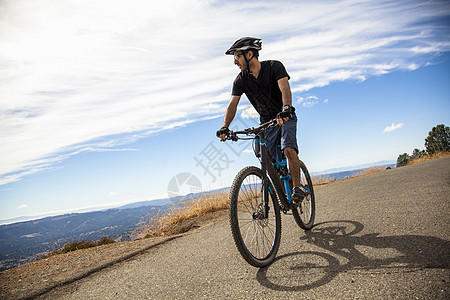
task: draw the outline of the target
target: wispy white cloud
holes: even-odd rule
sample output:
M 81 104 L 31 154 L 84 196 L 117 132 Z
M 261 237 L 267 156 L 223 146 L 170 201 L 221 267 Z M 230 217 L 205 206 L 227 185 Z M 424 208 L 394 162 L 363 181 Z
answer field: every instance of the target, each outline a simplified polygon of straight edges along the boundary
M 433 62 L 437 54 L 450 50 L 450 32 L 447 24 L 437 23 L 439 18 L 450 15 L 450 4 L 446 1 L 314 1 L 287 1 L 283 5 L 270 1 L 245 3 L 232 1 L 184 1 L 178 0 L 156 1 L 133 0 L 129 1 L 79 1 L 73 0 L 49 1 L 4 0 L 0 4 L 2 14 L 9 17 L 0 19 L 0 135 L 0 185 L 47 168 L 64 159 L 88 149 L 113 149 L 148 135 L 216 116 L 225 110 L 229 97 L 231 83 L 237 72 L 230 58 L 222 53 L 240 35 L 253 35 L 263 38 L 264 44 L 260 59 L 279 59 L 285 64 L 291 77 L 291 84 L 293 92 L 303 92 L 341 80 L 363 80 L 399 69 L 412 70 Z M 246 32 L 236 31 L 237 23 L 239 29 L 246 28 Z
M 306 97 L 299 97 L 297 102 L 301 104 L 302 106 L 308 108 L 306 107 L 311 107 L 319 103 L 319 98 L 316 96 L 308 96 Z
M 27 204 L 24 204 L 20 205 L 16 208 L 19 209 L 23 209 L 28 208 L 28 205 Z
M 258 113 L 252 105 L 249 105 L 244 107 L 241 113 L 241 117 L 245 118 L 243 119 L 255 118 L 259 118 L 259 114 Z
M 127 148 L 95 148 L 89 147 L 85 149 L 82 149 L 91 152 L 116 152 L 133 151 L 139 151 L 139 149 Z
M 397 123 L 399 124 L 392 123 L 392 125 L 386 127 L 383 131 L 383 133 L 385 133 L 397 130 L 403 127 L 404 125 L 404 123 Z

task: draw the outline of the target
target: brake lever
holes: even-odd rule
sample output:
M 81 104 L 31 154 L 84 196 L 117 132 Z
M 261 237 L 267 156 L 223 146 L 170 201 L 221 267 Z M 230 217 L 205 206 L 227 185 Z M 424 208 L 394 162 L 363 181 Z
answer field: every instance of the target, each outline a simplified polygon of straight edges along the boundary
M 236 142 L 236 140 L 237 142 L 239 138 L 237 136 L 234 132 L 230 132 L 228 136 L 228 139 Z

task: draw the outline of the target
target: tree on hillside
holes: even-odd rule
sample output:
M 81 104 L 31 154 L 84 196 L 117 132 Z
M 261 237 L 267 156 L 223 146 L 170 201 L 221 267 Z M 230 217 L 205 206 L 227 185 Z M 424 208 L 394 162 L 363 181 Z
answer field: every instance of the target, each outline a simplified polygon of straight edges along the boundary
M 408 162 L 410 158 L 409 154 L 405 153 L 400 155 L 399 154 L 397 161 L 397 167 L 399 167 L 407 165 Z
M 450 151 L 450 128 L 444 124 L 440 124 L 435 127 L 433 127 L 428 136 L 425 140 L 425 146 L 428 154 L 433 154 L 439 152 L 446 151 Z
M 410 157 L 411 160 L 422 158 L 426 156 L 427 156 L 427 152 L 424 150 L 420 150 L 416 148 L 415 150 L 414 148 L 412 155 Z
M 414 149 L 411 156 L 407 153 L 402 154 L 398 156 L 397 161 L 397 167 L 405 166 L 411 161 L 429 156 L 431 156 L 436 153 L 443 152 L 450 152 L 450 128 L 444 124 L 440 124 L 435 127 L 429 132 L 428 136 L 425 140 L 425 145 L 426 151 L 424 150 Z

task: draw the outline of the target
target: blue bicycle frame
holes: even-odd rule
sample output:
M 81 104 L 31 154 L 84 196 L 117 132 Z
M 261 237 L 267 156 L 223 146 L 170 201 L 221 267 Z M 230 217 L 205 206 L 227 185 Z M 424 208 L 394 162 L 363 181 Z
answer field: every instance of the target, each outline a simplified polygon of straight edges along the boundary
M 269 202 L 268 192 L 273 193 L 269 188 L 269 184 L 267 175 L 271 178 L 271 182 L 273 185 L 280 201 L 283 212 L 286 212 L 291 209 L 291 205 L 292 201 L 291 196 L 292 195 L 290 183 L 291 175 L 289 174 L 280 177 L 277 173 L 275 167 L 280 168 L 278 167 L 287 166 L 287 162 L 285 158 L 282 162 L 272 162 L 271 155 L 267 149 L 263 133 L 259 133 L 257 136 L 256 143 L 259 138 L 260 148 L 260 156 L 262 175 L 263 191 L 263 200 L 265 204 Z M 284 181 L 284 190 L 282 185 L 280 180 Z M 268 205 L 265 205 L 266 209 Z
M 266 187 L 263 191 L 273 193 L 269 188 L 267 180 L 268 180 L 267 175 L 268 174 L 280 200 L 281 208 L 284 213 L 285 213 L 292 208 L 292 177 L 287 171 L 287 160 L 285 157 L 280 161 L 275 161 L 274 157 L 266 146 L 263 132 L 256 134 L 255 143 L 259 143 L 261 168 L 263 176 L 262 180 L 263 182 L 263 186 Z M 308 187 L 300 183 L 300 185 L 306 193 L 310 193 Z M 269 199 L 267 193 L 263 197 L 265 203 L 265 199 Z M 308 173 L 304 175 L 308 178 Z M 280 172 L 281 170 L 285 170 L 284 172 Z M 279 173 L 285 173 L 280 175 Z

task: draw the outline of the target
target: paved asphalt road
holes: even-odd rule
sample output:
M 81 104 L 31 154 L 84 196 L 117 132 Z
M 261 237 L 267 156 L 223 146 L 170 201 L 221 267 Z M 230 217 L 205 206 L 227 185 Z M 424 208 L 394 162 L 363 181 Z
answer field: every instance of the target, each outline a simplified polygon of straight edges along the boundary
M 291 215 L 283 215 L 283 226 L 281 244 L 277 259 L 270 267 L 259 269 L 249 266 L 239 255 L 234 245 L 226 216 L 218 220 L 214 224 L 188 233 L 165 244 L 152 249 L 132 259 L 122 262 L 69 285 L 55 289 L 40 297 L 46 299 L 268 299 L 335 299 L 339 298 L 390 299 L 450 299 L 450 157 L 373 174 L 316 188 L 317 213 L 316 224 L 312 231 L 306 233 L 296 225 Z

